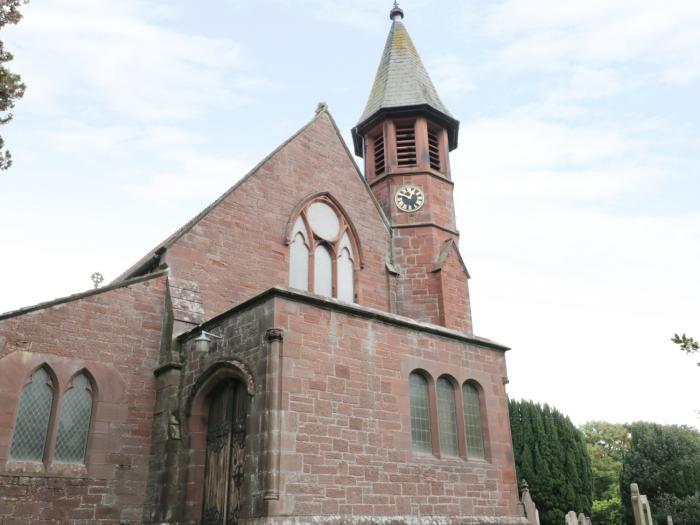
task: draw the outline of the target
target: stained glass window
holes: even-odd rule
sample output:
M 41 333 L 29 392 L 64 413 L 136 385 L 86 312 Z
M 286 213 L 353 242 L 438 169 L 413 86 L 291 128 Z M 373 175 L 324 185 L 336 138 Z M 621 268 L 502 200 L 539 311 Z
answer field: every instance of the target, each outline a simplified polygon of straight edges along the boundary
M 63 396 L 54 456 L 54 463 L 84 463 L 85 453 L 90 423 L 93 400 L 88 379 L 85 375 L 81 373 L 73 382 L 72 388 L 66 391 Z
M 481 415 L 479 393 L 476 387 L 469 383 L 465 383 L 462 388 L 465 430 L 467 441 L 467 450 L 469 458 L 476 458 L 481 459 L 485 458 Z
M 19 461 L 33 461 L 40 462 L 43 458 L 52 406 L 54 391 L 50 376 L 44 368 L 40 368 L 33 375 L 30 382 L 22 390 L 13 436 L 10 458 Z
M 422 452 L 432 452 L 432 442 L 429 401 L 428 386 L 427 380 L 420 374 L 415 372 L 410 375 L 410 401 L 411 419 L 412 441 L 414 450 Z
M 456 408 L 454 390 L 452 383 L 446 378 L 440 378 L 437 382 L 438 412 L 441 454 L 446 455 L 451 455 L 456 456 L 459 454 L 457 434 Z

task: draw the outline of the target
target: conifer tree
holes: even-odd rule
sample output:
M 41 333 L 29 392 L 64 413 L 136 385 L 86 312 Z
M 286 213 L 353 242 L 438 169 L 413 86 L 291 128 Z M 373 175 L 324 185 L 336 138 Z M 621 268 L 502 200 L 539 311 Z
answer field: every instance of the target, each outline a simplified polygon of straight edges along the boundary
M 510 417 L 517 474 L 519 480 L 525 479 L 529 485 L 532 497 L 538 508 L 542 525 L 561 525 L 567 512 L 572 510 L 590 515 L 592 498 L 592 482 L 591 465 L 583 436 L 565 415 L 547 405 L 542 406 L 530 401 L 519 401 L 509 400 Z

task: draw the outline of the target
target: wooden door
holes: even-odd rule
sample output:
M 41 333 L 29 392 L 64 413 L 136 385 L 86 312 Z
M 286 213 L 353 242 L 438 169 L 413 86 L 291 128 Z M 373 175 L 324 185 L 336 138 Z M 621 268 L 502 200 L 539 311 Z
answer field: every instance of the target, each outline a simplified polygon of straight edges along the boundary
M 244 480 L 243 461 L 244 457 L 247 393 L 244 386 L 239 382 L 231 380 L 225 383 L 215 391 L 210 404 L 208 423 L 202 525 L 237 525 L 241 507 L 241 488 Z

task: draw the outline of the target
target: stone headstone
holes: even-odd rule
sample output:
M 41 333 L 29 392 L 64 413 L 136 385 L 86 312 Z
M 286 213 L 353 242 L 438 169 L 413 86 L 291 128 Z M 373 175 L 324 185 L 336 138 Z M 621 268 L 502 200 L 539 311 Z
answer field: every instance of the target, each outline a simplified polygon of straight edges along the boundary
M 565 525 L 579 525 L 579 521 L 575 511 L 569 511 L 565 516 Z
M 521 496 L 521 500 L 524 507 L 526 516 L 530 525 L 540 525 L 539 514 L 537 509 L 533 501 L 529 492 L 529 487 L 526 481 L 523 479 L 521 486 L 522 495 Z

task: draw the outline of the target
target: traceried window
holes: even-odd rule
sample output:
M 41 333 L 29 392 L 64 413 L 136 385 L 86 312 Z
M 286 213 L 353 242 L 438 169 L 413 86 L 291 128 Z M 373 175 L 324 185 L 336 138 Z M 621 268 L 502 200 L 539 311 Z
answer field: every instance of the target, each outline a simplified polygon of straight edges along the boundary
M 476 386 L 468 382 L 462 386 L 462 392 L 465 430 L 466 436 L 468 458 L 484 459 L 485 455 L 484 450 L 483 430 L 482 423 L 479 392 Z
M 85 374 L 79 374 L 74 380 L 71 388 L 64 393 L 61 407 L 59 423 L 54 455 L 54 463 L 84 463 L 85 454 L 92 411 L 93 398 L 91 385 Z
M 290 272 L 289 283 L 291 287 L 339 299 L 346 302 L 355 302 L 355 282 L 356 256 L 351 229 L 348 222 L 329 199 L 322 197 L 313 200 L 302 209 L 293 227 L 290 238 Z
M 413 449 L 420 452 L 432 452 L 432 440 L 428 383 L 425 377 L 421 373 L 414 372 L 410 374 L 410 399 L 411 425 Z
M 21 395 L 13 435 L 10 456 L 11 460 L 40 462 L 43 460 L 52 409 L 55 386 L 47 370 L 42 367 L 35 372 L 28 383 L 24 387 Z
M 438 414 L 440 437 L 440 447 L 442 455 L 448 455 L 455 456 L 459 455 L 459 449 L 457 433 L 457 424 L 455 394 L 454 387 L 451 381 L 445 377 L 441 377 L 437 381 Z

